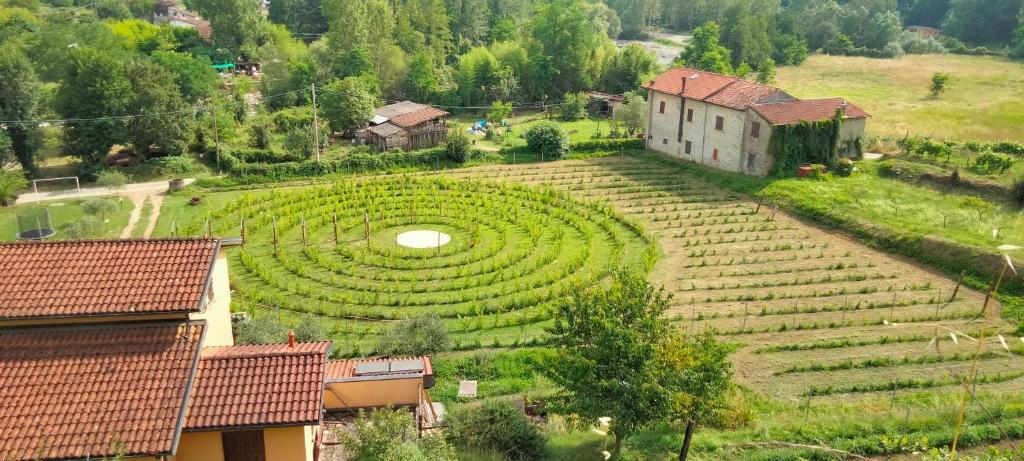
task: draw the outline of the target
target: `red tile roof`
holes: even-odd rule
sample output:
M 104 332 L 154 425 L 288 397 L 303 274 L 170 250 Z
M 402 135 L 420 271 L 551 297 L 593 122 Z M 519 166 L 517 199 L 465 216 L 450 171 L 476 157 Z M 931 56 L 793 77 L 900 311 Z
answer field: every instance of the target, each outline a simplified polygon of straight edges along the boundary
M 406 128 L 418 125 L 431 120 L 449 115 L 448 113 L 442 110 L 425 106 L 425 107 L 406 113 L 390 118 L 391 123 L 400 127 Z
M 782 93 L 779 89 L 772 87 L 749 82 L 742 80 L 737 80 L 703 100 L 708 103 L 735 109 L 740 110 L 745 110 L 750 106 L 765 100 L 767 98 Z
M 320 421 L 323 397 L 324 376 L 330 342 L 299 343 L 293 348 L 286 345 L 227 346 L 204 349 L 199 365 L 192 400 L 189 406 L 185 429 L 191 431 L 226 428 L 316 424 Z
M 845 114 L 846 118 L 866 118 L 870 115 L 864 110 L 841 98 L 826 98 L 753 105 L 752 109 L 774 125 L 786 125 L 798 123 L 802 121 L 817 121 L 830 119 L 835 116 L 836 110 L 846 104 Z
M 127 456 L 168 454 L 173 450 L 183 416 L 186 395 L 198 356 L 205 322 L 186 323 L 151 322 L 139 324 L 129 324 L 0 330 L 0 459 L 13 460 L 100 458 L 116 455 L 115 450 Z
M 745 81 L 736 77 L 685 68 L 672 68 L 641 86 L 648 89 L 677 96 L 683 91 L 683 80 L 686 79 L 685 98 L 704 101 L 708 103 L 741 110 L 745 110 L 749 105 L 759 102 L 765 98 L 782 91 L 773 87 Z
M 117 315 L 176 312 L 185 313 L 198 311 L 217 252 L 218 241 L 214 239 L 164 239 L 160 240 L 61 241 L 34 243 L 0 243 L 0 273 L 5 281 L 0 286 L 0 319 L 17 319 L 101 315 Z

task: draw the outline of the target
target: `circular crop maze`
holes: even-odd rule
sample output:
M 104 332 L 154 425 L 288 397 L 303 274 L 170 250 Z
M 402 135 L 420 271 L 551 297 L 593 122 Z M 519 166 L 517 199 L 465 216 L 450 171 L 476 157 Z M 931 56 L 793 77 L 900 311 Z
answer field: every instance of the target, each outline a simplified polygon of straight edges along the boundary
M 423 315 L 435 315 L 445 320 L 458 346 L 466 348 L 536 342 L 550 316 L 548 306 L 576 288 L 598 283 L 619 265 L 649 270 L 657 251 L 641 227 L 620 217 L 607 203 L 584 203 L 552 189 L 494 182 L 433 177 L 407 176 L 356 180 L 325 186 L 249 194 L 225 206 L 212 217 L 215 234 L 236 235 L 243 220 L 246 245 L 232 255 L 232 276 L 236 309 L 254 310 L 258 316 L 271 308 L 284 317 L 308 313 L 328 318 L 331 335 L 341 343 L 361 344 L 364 354 L 385 322 Z M 436 239 L 432 244 L 415 239 L 423 249 L 399 243 L 411 235 Z

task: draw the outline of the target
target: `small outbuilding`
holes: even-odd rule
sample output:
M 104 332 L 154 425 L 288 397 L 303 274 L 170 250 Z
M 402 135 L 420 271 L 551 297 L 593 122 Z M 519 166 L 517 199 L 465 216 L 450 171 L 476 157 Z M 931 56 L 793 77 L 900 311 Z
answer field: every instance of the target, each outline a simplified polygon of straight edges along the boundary
M 369 126 L 357 133 L 357 138 L 363 142 L 374 145 L 382 152 L 395 149 L 412 150 L 435 147 L 447 138 L 448 128 L 445 118 L 449 113 L 436 108 L 408 101 L 404 101 L 376 109 L 368 122 Z

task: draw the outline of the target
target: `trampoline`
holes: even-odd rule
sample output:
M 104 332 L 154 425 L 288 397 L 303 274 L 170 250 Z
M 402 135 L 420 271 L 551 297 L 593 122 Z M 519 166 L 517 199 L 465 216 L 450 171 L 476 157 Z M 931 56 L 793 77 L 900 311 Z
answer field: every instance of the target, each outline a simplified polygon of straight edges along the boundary
M 33 212 L 21 213 L 16 214 L 17 232 L 16 239 L 23 240 L 42 240 L 54 236 L 56 232 L 53 226 L 51 216 L 47 207 L 42 210 Z

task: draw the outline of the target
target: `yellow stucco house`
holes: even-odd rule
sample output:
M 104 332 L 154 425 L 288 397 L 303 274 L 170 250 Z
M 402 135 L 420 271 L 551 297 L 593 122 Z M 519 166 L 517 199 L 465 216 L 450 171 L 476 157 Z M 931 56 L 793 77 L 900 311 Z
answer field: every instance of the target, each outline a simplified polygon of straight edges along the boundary
M 246 346 L 233 344 L 225 240 L 181 239 L 43 242 L 0 244 L 0 413 L 0 460 L 76 460 L 120 456 L 132 459 L 171 461 L 314 461 L 321 434 L 325 378 L 330 342 Z

